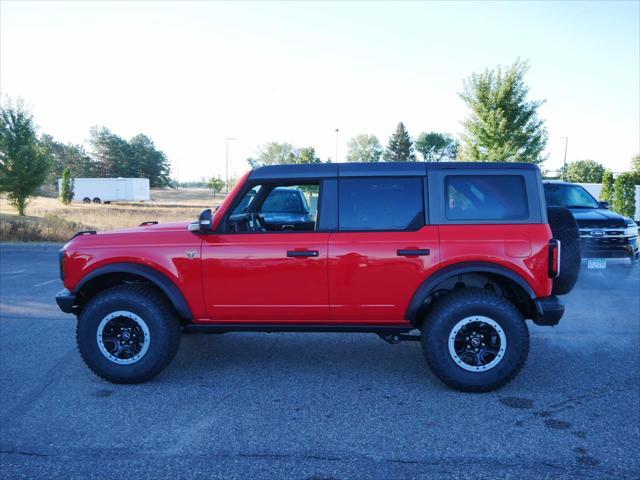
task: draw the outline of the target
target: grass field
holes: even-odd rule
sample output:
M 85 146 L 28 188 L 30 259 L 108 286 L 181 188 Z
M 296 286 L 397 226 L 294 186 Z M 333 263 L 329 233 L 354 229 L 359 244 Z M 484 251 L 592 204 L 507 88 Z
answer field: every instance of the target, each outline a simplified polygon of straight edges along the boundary
M 53 242 L 64 242 L 79 230 L 107 230 L 134 227 L 145 221 L 156 220 L 160 222 L 195 220 L 202 209 L 214 207 L 222 202 L 224 196 L 219 195 L 214 198 L 210 190 L 202 189 L 183 189 L 179 190 L 151 190 L 151 202 L 92 204 L 73 203 L 67 206 L 62 205 L 57 198 L 37 197 L 33 199 L 27 208 L 27 217 L 19 217 L 4 197 L 0 197 L 0 241 Z

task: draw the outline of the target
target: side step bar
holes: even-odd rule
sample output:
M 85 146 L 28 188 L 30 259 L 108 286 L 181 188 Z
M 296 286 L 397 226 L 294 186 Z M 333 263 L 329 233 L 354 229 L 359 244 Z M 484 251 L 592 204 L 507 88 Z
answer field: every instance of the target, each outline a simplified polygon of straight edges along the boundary
M 188 332 L 199 333 L 254 332 L 265 332 L 269 333 L 280 332 L 317 332 L 338 333 L 342 332 L 361 333 L 375 333 L 381 336 L 397 337 L 407 333 L 416 328 L 410 325 L 406 326 L 388 325 L 343 325 L 310 324 L 306 325 L 294 324 L 240 324 L 236 323 L 226 324 L 197 324 L 189 323 L 184 326 L 184 330 Z

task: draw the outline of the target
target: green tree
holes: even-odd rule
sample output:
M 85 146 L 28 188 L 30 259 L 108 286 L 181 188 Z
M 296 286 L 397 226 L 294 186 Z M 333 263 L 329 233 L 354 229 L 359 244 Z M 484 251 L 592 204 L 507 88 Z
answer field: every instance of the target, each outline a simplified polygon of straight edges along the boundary
M 74 195 L 74 180 L 71 175 L 70 169 L 67 166 L 63 171 L 60 191 L 59 195 L 59 199 L 64 205 L 69 205 L 73 199 Z
M 599 196 L 599 200 L 608 202 L 610 205 L 613 203 L 614 195 L 614 181 L 613 172 L 610 170 L 605 170 L 602 179 L 602 188 Z
M 321 163 L 321 159 L 317 156 L 313 147 L 304 147 L 299 150 L 293 154 L 292 161 L 291 163 L 305 164 L 316 163 Z
M 294 149 L 291 144 L 285 143 L 270 142 L 259 148 L 257 158 L 250 157 L 247 160 L 251 167 L 254 168 L 267 165 L 282 164 L 290 163 L 291 157 L 294 153 Z
M 149 178 L 151 187 L 162 187 L 170 185 L 170 165 L 165 153 L 156 148 L 152 140 L 146 135 L 140 134 L 129 140 L 129 155 L 130 171 L 134 177 Z
M 213 192 L 214 197 L 219 192 L 224 188 L 225 184 L 224 180 L 219 176 L 217 177 L 212 177 L 208 180 L 207 185 L 207 187 L 211 189 Z
M 605 170 L 604 166 L 593 160 L 577 160 L 579 161 L 572 162 L 568 164 L 566 173 L 564 178 L 569 182 L 582 183 L 601 183 L 602 181 Z
M 360 134 L 349 140 L 348 145 L 347 162 L 359 162 L 372 163 L 379 162 L 384 151 L 378 139 L 375 135 Z
M 92 177 L 97 176 L 97 169 L 95 164 L 82 146 L 71 144 L 64 144 L 55 140 L 51 135 L 43 134 L 40 140 L 41 144 L 45 149 L 50 160 L 51 166 L 47 182 L 48 184 L 57 186 L 57 181 L 62 175 L 65 168 L 69 168 L 72 177 L 76 178 L 83 177 Z
M 15 107 L 8 100 L 5 106 L 0 107 L 0 192 L 6 193 L 10 204 L 16 208 L 20 216 L 24 216 L 30 198 L 34 196 L 47 177 L 49 168 L 49 163 L 45 150 L 38 141 L 32 115 L 24 107 L 23 102 L 19 100 Z
M 635 219 L 636 217 L 635 213 L 636 208 L 635 199 L 635 180 L 634 175 L 630 172 L 625 172 L 618 176 L 615 181 L 615 191 L 613 205 L 613 210 L 622 215 Z
M 636 184 L 640 184 L 640 154 L 637 154 L 632 157 L 631 163 L 633 176 L 634 174 Z
M 391 162 L 411 162 L 415 161 L 415 156 L 413 143 L 410 136 L 403 123 L 399 122 L 395 132 L 391 136 L 386 150 L 384 153 L 384 160 Z
M 455 160 L 457 156 L 458 144 L 450 135 L 435 132 L 423 133 L 420 134 L 415 143 L 416 150 L 422 154 L 424 161 L 431 162 L 437 162 L 444 159 Z
M 471 113 L 464 122 L 465 132 L 462 137 L 461 159 L 469 161 L 494 161 L 525 162 L 539 164 L 546 158 L 542 155 L 548 138 L 544 121 L 539 119 L 537 113 L 542 101 L 527 101 L 528 89 L 523 79 L 528 69 L 528 63 L 517 60 L 505 73 L 500 67 L 494 70 L 486 70 L 480 74 L 474 74 L 464 82 L 464 91 L 459 94 L 466 104 L 471 109 Z
M 113 133 L 105 127 L 93 127 L 90 133 L 90 141 L 93 155 L 96 160 L 98 176 L 107 177 L 120 177 L 149 178 L 151 187 L 161 187 L 170 185 L 170 164 L 165 154 L 156 148 L 153 142 L 148 136 L 141 134 L 134 137 L 129 141 Z

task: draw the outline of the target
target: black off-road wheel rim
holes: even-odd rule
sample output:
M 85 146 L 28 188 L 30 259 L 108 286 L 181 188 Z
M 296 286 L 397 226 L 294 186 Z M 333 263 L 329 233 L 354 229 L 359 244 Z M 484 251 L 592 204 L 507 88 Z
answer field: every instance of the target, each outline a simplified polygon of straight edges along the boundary
M 151 337 L 149 329 L 145 321 L 138 315 L 130 311 L 120 310 L 111 313 L 103 318 L 99 324 L 96 333 L 96 339 L 99 349 L 103 356 L 112 362 L 121 365 L 129 365 L 139 361 L 148 353 Z
M 495 367 L 503 360 L 507 347 L 507 339 L 503 329 L 495 320 L 485 316 L 469 316 L 459 321 L 451 330 L 448 340 L 448 349 L 452 359 L 462 369 L 473 372 L 480 372 L 487 371 Z

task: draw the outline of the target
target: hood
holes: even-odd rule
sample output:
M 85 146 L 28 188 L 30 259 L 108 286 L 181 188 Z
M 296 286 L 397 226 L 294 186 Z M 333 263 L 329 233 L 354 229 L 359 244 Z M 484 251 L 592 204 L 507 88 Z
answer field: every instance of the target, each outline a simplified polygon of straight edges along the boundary
M 630 221 L 630 220 L 608 209 L 570 209 L 579 227 L 602 228 L 624 228 Z
M 174 231 L 186 231 L 187 227 L 190 222 L 186 221 L 177 222 L 153 224 L 135 227 L 127 229 L 113 230 L 98 232 L 100 235 L 107 234 L 136 233 L 144 233 Z

